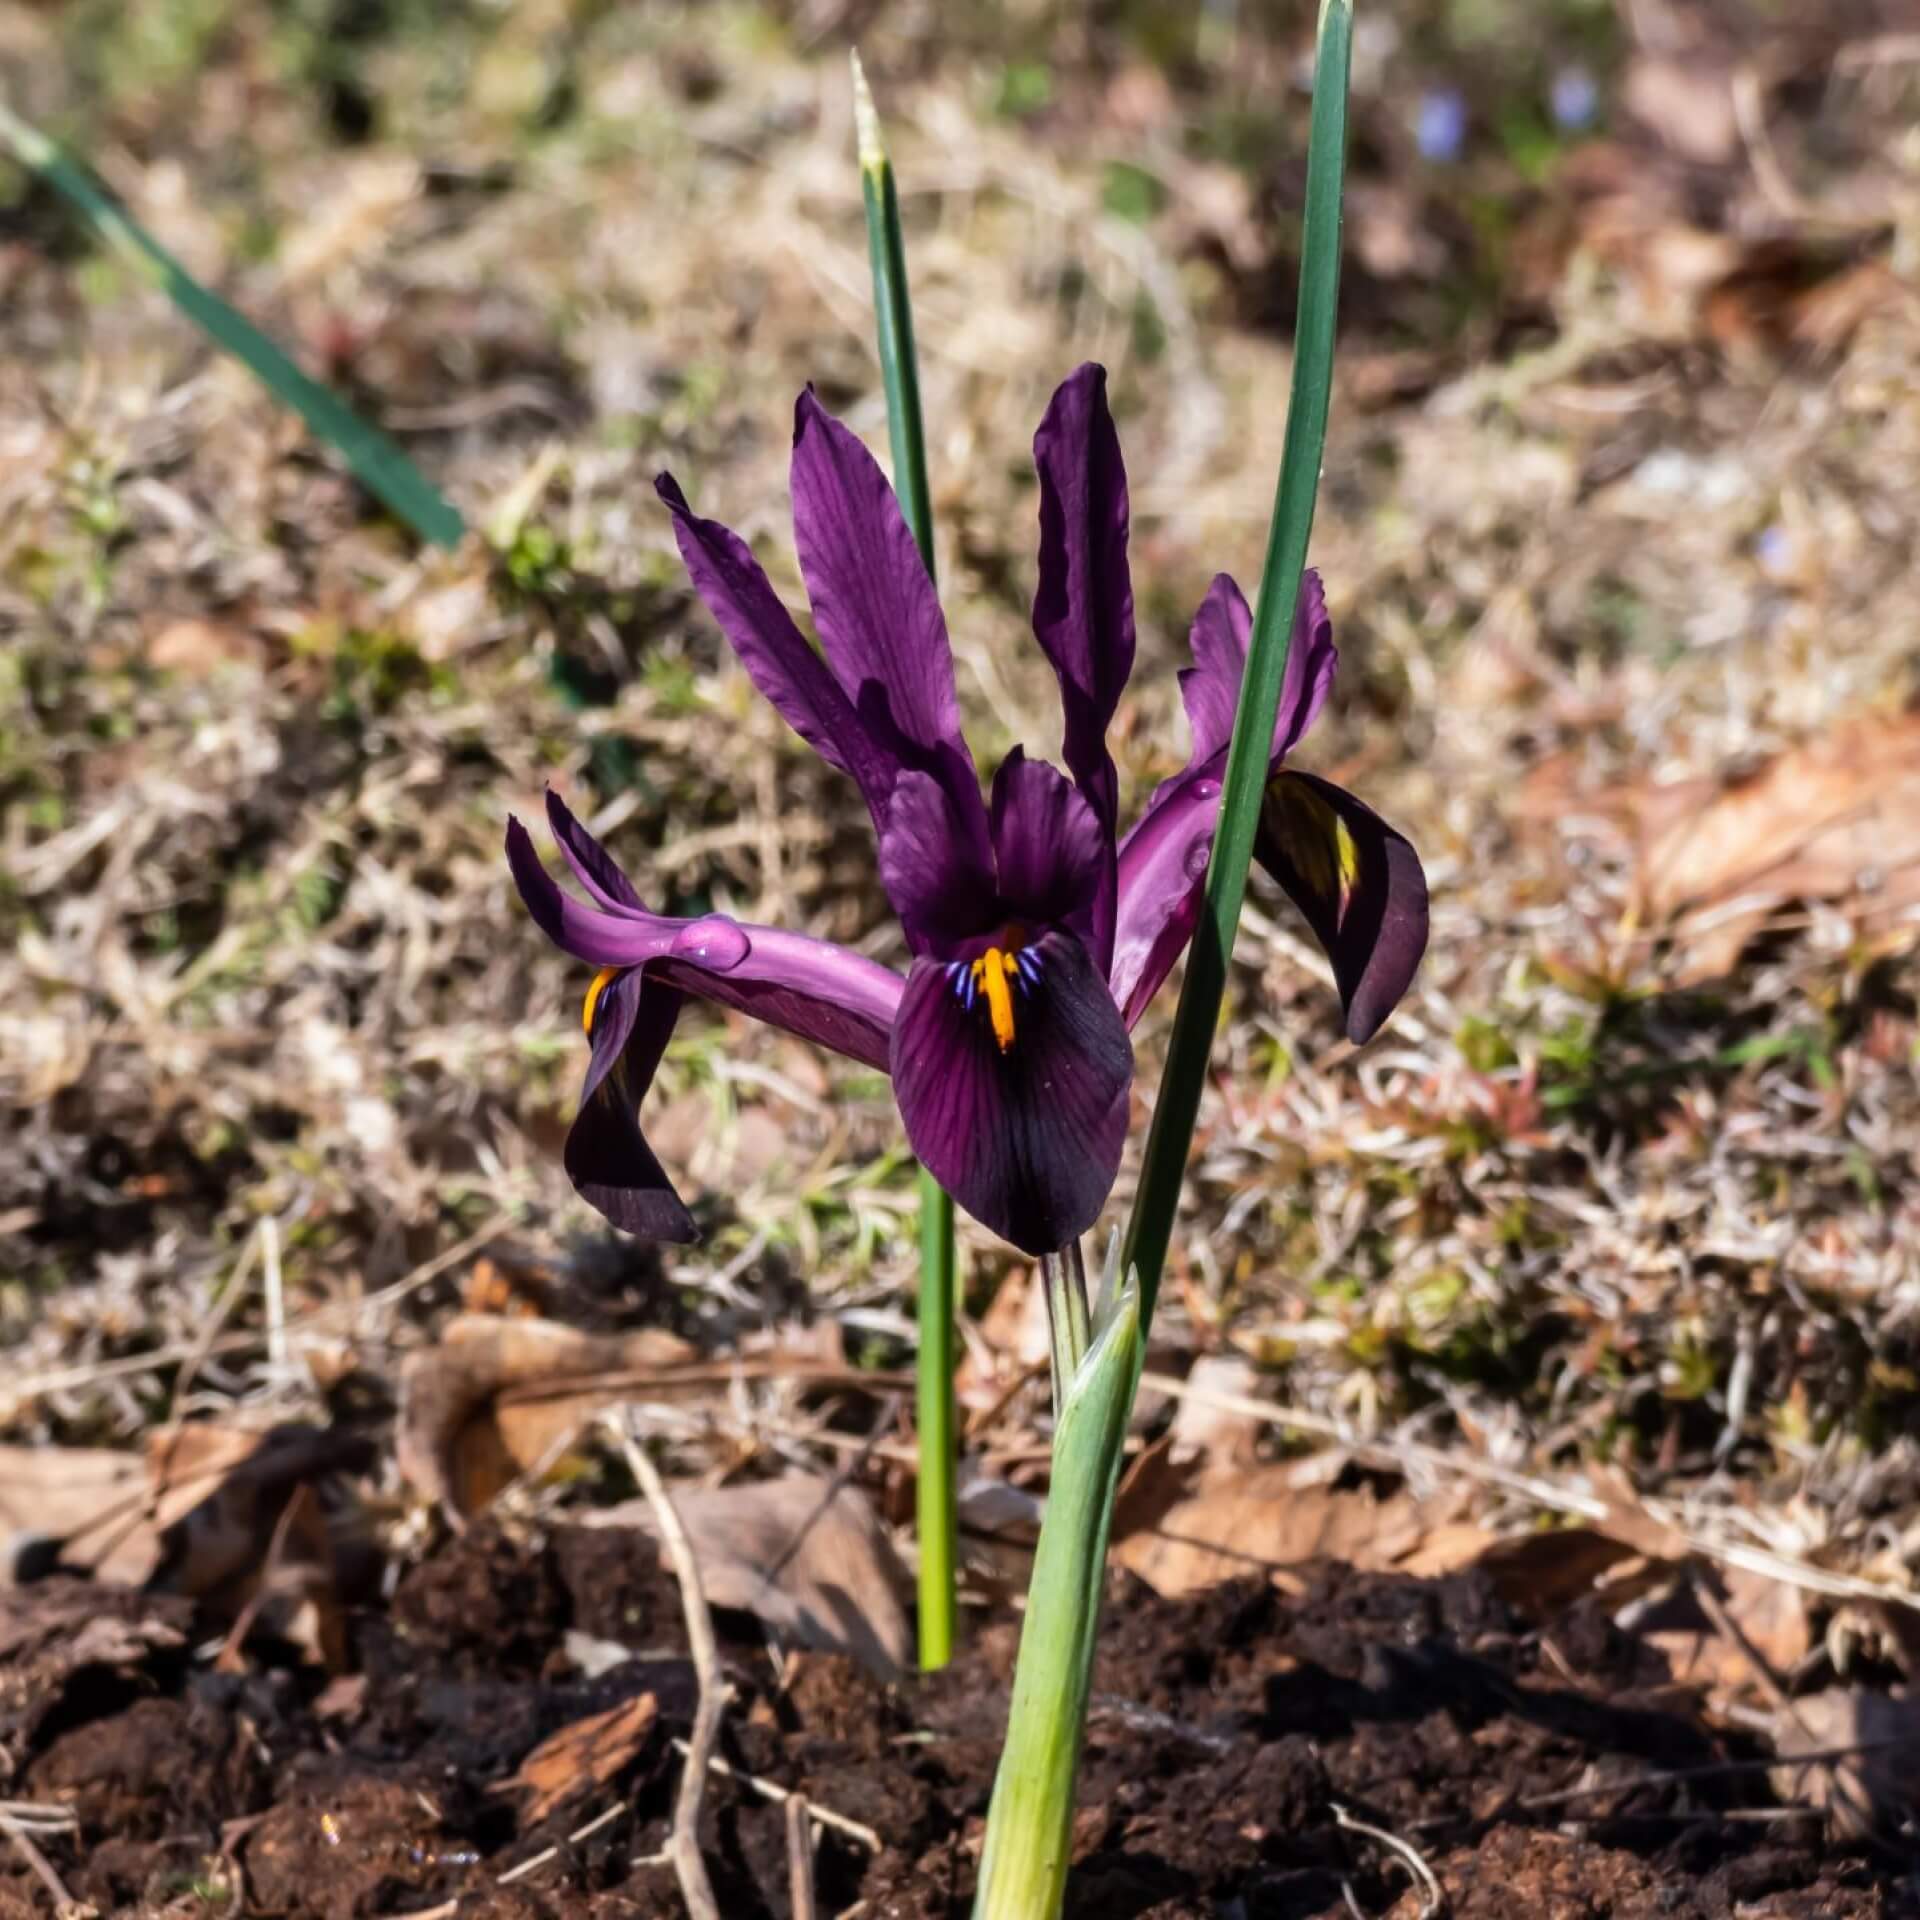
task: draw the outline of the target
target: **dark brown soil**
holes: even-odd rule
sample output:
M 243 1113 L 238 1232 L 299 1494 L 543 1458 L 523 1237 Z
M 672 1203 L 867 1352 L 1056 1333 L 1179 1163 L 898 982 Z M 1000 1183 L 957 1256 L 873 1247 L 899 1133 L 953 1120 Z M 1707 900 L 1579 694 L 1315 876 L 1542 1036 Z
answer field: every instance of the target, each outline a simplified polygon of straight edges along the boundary
M 1540 1632 L 1518 1620 L 1479 1575 L 1429 1583 L 1328 1567 L 1295 1596 L 1252 1581 L 1173 1604 L 1123 1578 L 1113 1591 L 1084 1776 L 1070 1912 L 1084 1920 L 1279 1920 L 1280 1916 L 1420 1914 L 1423 1898 L 1389 1833 L 1431 1865 L 1456 1916 L 1920 1915 L 1912 1861 L 1827 1839 L 1817 1821 L 1779 1808 L 1751 1749 L 1706 1727 L 1661 1662 L 1590 1609 Z M 178 1601 L 154 1602 L 151 1633 L 133 1596 L 101 1596 L 64 1579 L 0 1597 L 1 1766 L 13 1762 L 7 1797 L 71 1806 L 79 1832 L 39 1843 L 73 1895 L 99 1909 L 347 1917 L 457 1905 L 460 1916 L 683 1914 L 663 1849 L 694 1685 L 675 1590 L 644 1543 L 606 1531 L 566 1530 L 528 1546 L 485 1526 L 439 1550 L 351 1625 L 358 1675 L 343 1681 L 252 1654 L 241 1672 L 216 1672 Z M 834 1656 L 773 1657 L 752 1621 L 721 1620 L 736 1689 L 722 1748 L 733 1766 L 873 1828 L 881 1853 L 827 1832 L 817 1857 L 818 1912 L 877 1920 L 965 1915 L 1016 1639 L 1011 1623 L 981 1629 L 947 1675 L 892 1688 Z M 716 1777 L 708 1797 L 706 1849 L 723 1913 L 736 1920 L 789 1913 L 781 1810 L 743 1785 Z M 515 1773 L 542 1739 L 646 1692 L 660 1710 L 636 1751 L 533 1823 Z M 0 1848 L 0 1914 L 47 1910 L 48 1901 L 13 1849 Z M 92 1621 L 93 1648 L 79 1661 L 53 1657 Z M 498 1877 L 551 1847 L 554 1855 L 506 1887 Z M 617 1805 L 622 1810 L 578 1843 L 567 1837 Z

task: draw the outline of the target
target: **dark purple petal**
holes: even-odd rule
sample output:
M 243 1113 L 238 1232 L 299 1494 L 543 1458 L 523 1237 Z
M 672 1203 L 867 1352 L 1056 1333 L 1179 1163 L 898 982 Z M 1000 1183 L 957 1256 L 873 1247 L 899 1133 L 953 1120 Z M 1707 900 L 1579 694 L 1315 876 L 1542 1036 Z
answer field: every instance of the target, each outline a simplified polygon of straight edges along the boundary
M 1293 898 L 1332 962 L 1350 1039 L 1361 1044 L 1375 1033 L 1405 993 L 1424 951 L 1428 930 L 1428 890 L 1421 863 L 1412 845 L 1362 802 L 1333 783 L 1306 773 L 1283 771 L 1268 784 L 1254 855 Z
M 1198 764 L 1226 747 L 1231 735 L 1249 644 L 1252 617 L 1247 602 L 1230 575 L 1217 574 L 1194 620 L 1190 640 L 1195 665 L 1178 676 L 1193 738 L 1191 763 Z M 1309 730 L 1330 692 L 1338 660 L 1318 570 L 1308 569 L 1303 576 L 1273 732 L 1272 758 L 1275 765 Z
M 1055 392 L 1033 442 L 1040 487 L 1040 544 L 1033 628 L 1060 681 L 1065 722 L 1063 759 L 1111 838 L 1118 820 L 1118 781 L 1106 744 L 1107 730 L 1132 669 L 1135 652 L 1134 612 L 1128 564 L 1129 500 L 1123 457 L 1106 398 L 1106 370 L 1091 363 L 1077 369 Z M 1099 903 L 1096 957 L 1104 964 L 1111 939 L 1113 908 L 1110 886 Z
M 576 1189 L 617 1228 L 650 1240 L 687 1243 L 698 1237 L 693 1221 L 644 1138 L 637 1112 L 671 1037 L 683 997 L 678 991 L 636 969 L 611 979 L 596 997 L 591 1034 L 592 1052 L 578 1112 L 565 1144 L 563 1162 Z
M 828 414 L 809 390 L 798 398 L 791 477 L 796 548 L 827 662 L 877 746 L 900 764 L 932 774 L 948 790 L 961 833 L 984 866 L 988 826 L 973 764 L 961 732 L 951 650 L 939 601 L 890 485 L 861 440 Z
M 578 881 L 600 907 L 617 912 L 646 910 L 631 882 L 604 848 L 573 814 L 558 794 L 549 786 L 545 798 L 550 830 Z
M 613 911 L 585 906 L 569 897 L 546 871 L 529 835 L 515 817 L 508 820 L 506 851 L 511 872 L 526 909 L 548 938 L 574 958 L 596 966 L 635 966 L 660 950 L 655 916 L 637 914 L 631 909 Z
M 883 975 L 889 984 L 884 1019 L 880 1007 L 863 1005 L 871 992 L 861 982 L 858 992 L 836 997 L 840 984 L 802 986 L 773 979 L 747 977 L 750 968 L 734 974 L 717 974 L 682 958 L 656 962 L 647 972 L 686 993 L 742 1013 L 751 1018 L 877 1069 L 888 1067 L 892 1018 L 905 985 L 899 976 L 856 955 L 801 936 L 788 935 L 784 938 Z M 805 969 L 817 982 L 821 974 L 832 971 L 809 959 Z M 756 929 L 756 951 L 773 930 Z M 798 975 L 801 963 L 791 960 L 784 970 Z
M 847 949 L 787 930 L 739 923 L 721 914 L 688 919 L 656 915 L 636 907 L 606 910 L 581 904 L 567 896 L 543 866 L 525 829 L 511 819 L 505 844 L 514 879 L 531 916 L 561 949 L 594 967 L 649 968 L 671 987 L 739 1010 L 875 1066 L 883 1066 L 904 983 L 892 970 Z M 607 859 L 556 799 L 558 827 Z
M 671 474 L 660 474 L 655 489 L 673 515 L 676 541 L 693 585 L 761 693 L 823 759 L 855 778 L 878 826 L 899 764 L 877 744 L 838 680 L 801 633 L 744 541 L 721 523 L 696 517 Z
M 970 1008 L 946 966 L 926 957 L 914 963 L 893 1035 L 892 1068 L 896 1097 L 913 1150 L 956 1201 L 974 1217 L 1030 1255 L 1056 1251 L 1093 1226 L 1112 1188 L 1127 1131 L 1132 1064 L 1131 1045 L 1098 968 L 1075 936 L 1057 929 L 1042 936 L 1014 998 L 1012 1042 L 1002 1051 L 983 995 Z
M 1086 793 L 1048 763 L 1029 761 L 1017 746 L 997 770 L 992 790 L 991 823 L 1001 903 L 1009 916 L 1031 925 L 1061 924 L 1070 927 L 1099 959 L 1096 918 L 1099 900 L 1112 897 L 1114 857 L 1110 833 Z
M 1108 978 L 1131 1030 L 1190 939 L 1199 911 L 1224 770 L 1249 642 L 1252 616 L 1235 582 L 1223 573 L 1215 578 L 1193 624 L 1191 643 L 1196 665 L 1179 676 L 1194 743 L 1187 770 L 1161 786 L 1119 850 L 1117 926 Z M 1310 568 L 1303 577 L 1273 733 L 1269 765 L 1274 770 L 1314 722 L 1330 691 L 1338 660 L 1320 577 Z
M 1110 989 L 1131 1031 L 1190 939 L 1199 914 L 1206 866 L 1218 812 L 1221 779 L 1226 756 L 1224 750 L 1162 785 L 1118 851 L 1118 909 L 1115 948 L 1109 974 Z
M 879 841 L 877 870 L 915 955 L 984 932 L 995 914 L 997 896 L 991 867 L 978 858 L 947 788 L 930 774 L 910 770 L 900 776 Z

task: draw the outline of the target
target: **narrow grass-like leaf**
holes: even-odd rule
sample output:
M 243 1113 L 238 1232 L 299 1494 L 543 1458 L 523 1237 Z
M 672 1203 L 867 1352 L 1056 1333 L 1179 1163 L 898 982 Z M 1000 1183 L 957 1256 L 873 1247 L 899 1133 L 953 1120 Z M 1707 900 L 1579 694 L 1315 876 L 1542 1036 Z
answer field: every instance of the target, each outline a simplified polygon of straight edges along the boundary
M 952 1200 L 925 1169 L 920 1170 L 921 1274 L 918 1308 L 917 1384 L 919 1581 L 919 1648 L 922 1669 L 935 1671 L 950 1662 L 956 1629 L 957 1515 L 953 1392 L 956 1297 L 955 1223 Z M 908 282 L 896 187 L 877 114 L 857 52 L 851 58 L 859 162 L 868 235 L 879 354 L 886 396 L 895 490 L 931 580 L 935 574 L 931 508 Z
M 84 167 L 37 130 L 0 105 L 0 141 L 86 217 L 103 240 L 165 290 L 178 308 L 218 346 L 246 365 L 280 402 L 297 411 L 317 438 L 335 448 L 362 484 L 422 539 L 451 549 L 465 531 L 460 513 L 426 479 L 389 436 L 361 418 L 338 397 L 295 365 L 269 338 L 195 278 L 121 207 Z
M 1204 905 L 1189 953 L 1165 1071 L 1155 1106 L 1122 1262 L 1140 1275 L 1143 1322 L 1150 1323 L 1172 1230 L 1242 905 L 1268 768 L 1269 747 L 1313 518 L 1329 409 L 1338 289 L 1352 19 L 1351 0 L 1322 0 L 1315 70 L 1293 375 L 1276 501 L 1208 869 Z
M 1089 1699 L 1113 1501 L 1143 1354 L 1138 1289 L 1131 1278 L 1120 1290 L 1072 1380 L 1064 1386 L 1053 1446 L 1053 1473 L 1021 1630 L 1006 1739 L 995 1778 L 973 1912 L 975 1920 L 1053 1920 L 1060 1910 L 1070 1857 L 1076 1783 Z
M 1243 897 L 1317 488 L 1330 394 L 1351 30 L 1350 0 L 1323 0 L 1315 83 L 1294 379 L 1275 509 L 1247 667 L 1238 705 L 1201 919 L 1188 968 L 1121 1268 L 1128 1277 L 1108 1320 L 1096 1313 L 1094 1343 L 1063 1400 L 1053 1451 L 1053 1472 L 1018 1655 L 1008 1731 L 990 1807 L 973 1920 L 1057 1920 L 1065 1891 L 1079 1757 L 1084 1735 L 1114 1493 L 1153 1300 L 1168 1243 Z

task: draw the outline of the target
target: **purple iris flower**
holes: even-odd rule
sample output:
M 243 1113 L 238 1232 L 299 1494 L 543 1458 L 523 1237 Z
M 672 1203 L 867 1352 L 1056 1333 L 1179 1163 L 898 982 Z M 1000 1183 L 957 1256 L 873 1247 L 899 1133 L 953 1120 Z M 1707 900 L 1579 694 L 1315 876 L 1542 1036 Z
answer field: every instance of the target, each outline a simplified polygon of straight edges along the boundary
M 564 1161 L 579 1191 L 620 1228 L 667 1241 L 694 1238 L 693 1222 L 640 1131 L 638 1112 L 687 995 L 714 1001 L 889 1072 L 912 1149 L 962 1207 L 1029 1254 L 1056 1252 L 1092 1226 L 1112 1188 L 1127 1131 L 1133 1060 L 1129 1034 L 1195 927 L 1251 622 L 1248 604 L 1227 575 L 1216 578 L 1192 626 L 1193 666 L 1180 674 L 1193 754 L 1122 839 L 1118 832 L 1118 778 L 1105 739 L 1135 654 L 1126 476 L 1099 366 L 1087 365 L 1056 391 L 1034 441 L 1041 496 L 1036 635 L 1062 688 L 1065 773 L 1016 749 L 997 768 L 986 800 L 960 726 L 952 657 L 940 604 L 885 476 L 861 442 L 805 392 L 798 402 L 791 478 L 796 546 L 822 650 L 810 646 L 740 537 L 693 512 L 670 475 L 656 482 L 694 586 L 758 687 L 806 741 L 858 785 L 877 829 L 879 878 L 900 919 L 911 961 L 906 975 L 829 942 L 715 915 L 689 920 L 657 915 L 553 792 L 546 797 L 552 832 L 589 902 L 562 892 L 516 819 L 508 826 L 507 856 L 526 907 L 551 940 L 597 971 L 583 1011 L 592 1054 Z M 1339 786 L 1280 766 L 1325 703 L 1337 661 L 1319 580 L 1304 581 L 1275 729 L 1258 856 L 1295 900 L 1331 958 L 1353 1040 L 1369 1038 L 1406 988 L 1426 942 L 1426 882 L 1411 845 Z

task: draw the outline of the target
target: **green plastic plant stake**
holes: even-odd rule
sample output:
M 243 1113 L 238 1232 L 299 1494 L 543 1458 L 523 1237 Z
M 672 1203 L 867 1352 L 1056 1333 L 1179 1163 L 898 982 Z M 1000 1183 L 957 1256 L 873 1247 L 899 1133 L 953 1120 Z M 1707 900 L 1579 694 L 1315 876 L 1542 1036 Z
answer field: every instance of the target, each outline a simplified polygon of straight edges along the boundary
M 1017 1660 L 1008 1731 L 990 1809 L 973 1920 L 1056 1920 L 1064 1897 L 1077 1771 L 1089 1694 L 1112 1505 L 1154 1300 L 1168 1245 L 1243 899 L 1316 494 L 1330 398 L 1352 21 L 1350 0 L 1322 0 L 1310 136 L 1306 214 L 1292 388 L 1275 509 L 1208 871 L 1203 912 L 1193 943 L 1120 1270 L 1128 1276 L 1115 1305 L 1096 1315 L 1094 1343 L 1066 1391 L 1054 1441 L 1053 1474 Z
M 935 1671 L 951 1660 L 956 1628 L 957 1519 L 953 1384 L 956 1299 L 956 1256 L 953 1202 L 924 1168 L 919 1181 L 921 1274 L 918 1308 L 917 1394 L 919 1582 L 919 1647 L 922 1670 Z M 856 51 L 851 60 L 859 160 L 868 233 L 879 354 L 886 397 L 896 493 L 931 580 L 935 569 L 931 508 L 907 272 L 896 189 L 876 110 Z
M 1314 513 L 1330 400 L 1340 260 L 1340 238 L 1352 22 L 1351 0 L 1321 0 L 1311 122 L 1294 365 L 1275 505 L 1208 868 L 1204 904 L 1189 953 L 1165 1070 L 1153 1113 L 1122 1264 L 1140 1276 L 1143 1323 L 1150 1324 L 1171 1234 L 1241 911 L 1267 775 L 1270 743 Z
M 422 539 L 449 549 L 457 545 L 465 532 L 461 516 L 386 434 L 359 416 L 336 395 L 299 368 L 268 337 L 197 280 L 118 204 L 79 162 L 5 107 L 0 105 L 0 142 L 84 215 L 104 241 L 168 294 L 175 304 L 210 340 L 244 364 L 280 402 L 299 414 L 317 439 L 335 448 L 361 483 Z

